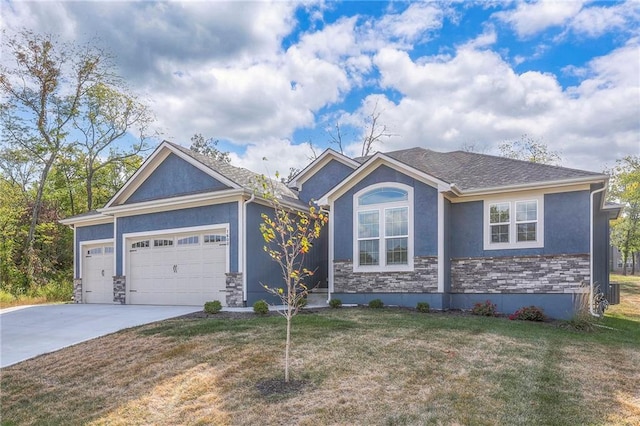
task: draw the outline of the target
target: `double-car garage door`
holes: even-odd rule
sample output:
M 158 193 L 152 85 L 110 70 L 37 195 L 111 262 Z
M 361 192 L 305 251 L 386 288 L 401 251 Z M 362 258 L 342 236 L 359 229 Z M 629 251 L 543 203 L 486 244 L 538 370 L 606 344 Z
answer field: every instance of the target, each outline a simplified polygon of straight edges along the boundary
M 225 306 L 226 295 L 227 237 L 225 229 L 212 231 L 145 236 L 125 239 L 126 255 L 126 299 L 128 304 L 185 305 L 202 305 L 205 301 L 218 300 Z M 84 250 L 85 256 L 83 263 L 83 294 L 85 303 L 113 303 L 113 247 L 108 245 L 89 247 Z M 87 256 L 93 248 L 94 254 Z

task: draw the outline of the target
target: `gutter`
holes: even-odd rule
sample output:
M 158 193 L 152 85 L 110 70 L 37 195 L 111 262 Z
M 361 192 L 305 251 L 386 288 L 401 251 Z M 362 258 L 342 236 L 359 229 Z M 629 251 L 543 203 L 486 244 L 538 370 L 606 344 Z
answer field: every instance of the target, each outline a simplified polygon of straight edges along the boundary
M 604 185 L 601 189 L 595 190 L 590 193 L 590 259 L 590 291 L 589 310 L 591 315 L 595 317 L 601 317 L 601 315 L 594 312 L 593 300 L 594 294 L 594 277 L 593 279 L 594 271 L 594 214 L 594 195 L 602 192 L 606 190 L 608 186 Z
M 242 244 L 242 269 L 243 291 L 243 303 L 246 307 L 248 290 L 247 279 L 246 262 L 247 256 L 247 205 L 255 200 L 255 193 L 252 193 L 250 198 L 243 202 L 242 209 L 242 234 L 241 238 L 243 239 Z

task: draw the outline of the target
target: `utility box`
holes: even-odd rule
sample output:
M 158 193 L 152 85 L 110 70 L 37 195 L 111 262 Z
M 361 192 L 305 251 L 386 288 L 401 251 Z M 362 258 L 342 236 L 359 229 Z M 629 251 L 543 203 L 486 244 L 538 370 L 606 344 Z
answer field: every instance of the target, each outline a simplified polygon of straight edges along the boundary
M 618 283 L 610 283 L 609 286 L 609 293 L 607 299 L 610 305 L 620 304 L 620 284 Z

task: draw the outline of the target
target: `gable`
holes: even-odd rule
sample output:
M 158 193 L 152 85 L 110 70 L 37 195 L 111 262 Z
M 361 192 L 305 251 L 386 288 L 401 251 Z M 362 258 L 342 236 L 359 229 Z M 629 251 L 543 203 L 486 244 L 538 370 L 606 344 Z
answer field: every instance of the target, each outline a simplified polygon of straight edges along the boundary
M 229 189 L 230 187 L 224 184 L 171 152 L 136 189 L 126 200 L 123 204 L 128 204 L 140 202 L 174 197 L 191 194 Z
M 327 192 L 336 186 L 347 176 L 353 172 L 353 168 L 345 164 L 334 159 L 331 159 L 317 171 L 305 181 L 300 190 L 299 195 L 300 200 L 307 203 L 311 200 L 317 200 Z

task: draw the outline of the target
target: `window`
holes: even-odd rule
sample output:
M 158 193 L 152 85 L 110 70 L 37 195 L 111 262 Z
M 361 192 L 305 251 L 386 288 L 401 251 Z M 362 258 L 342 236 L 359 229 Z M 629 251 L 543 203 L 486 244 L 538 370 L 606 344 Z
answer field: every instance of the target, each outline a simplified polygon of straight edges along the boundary
M 171 239 L 157 239 L 155 240 L 154 241 L 154 247 L 166 247 L 173 246 L 174 241 Z
M 412 188 L 404 185 L 393 185 L 385 184 L 367 188 L 355 195 L 354 201 L 354 270 L 365 271 L 398 270 L 409 270 L 413 268 L 411 227 L 412 201 Z
M 205 244 L 214 243 L 226 243 L 227 239 L 226 235 L 212 234 L 207 234 L 209 235 L 204 235 L 203 238 Z
M 87 250 L 87 254 L 90 255 L 98 255 L 102 254 L 102 247 L 98 247 L 94 248 Z
M 140 241 L 132 243 L 131 247 L 132 249 L 141 248 L 148 248 L 149 246 L 149 240 L 142 240 L 144 241 Z
M 488 225 L 486 229 L 485 250 L 500 249 L 542 247 L 543 243 L 542 221 L 543 195 L 526 200 L 502 200 L 494 202 L 485 202 L 485 221 Z
M 198 245 L 199 243 L 199 237 L 197 235 L 191 236 L 177 239 L 177 244 L 178 246 L 189 245 Z
M 114 253 L 114 249 L 113 246 L 105 246 L 104 249 L 104 253 L 106 254 L 110 254 Z

